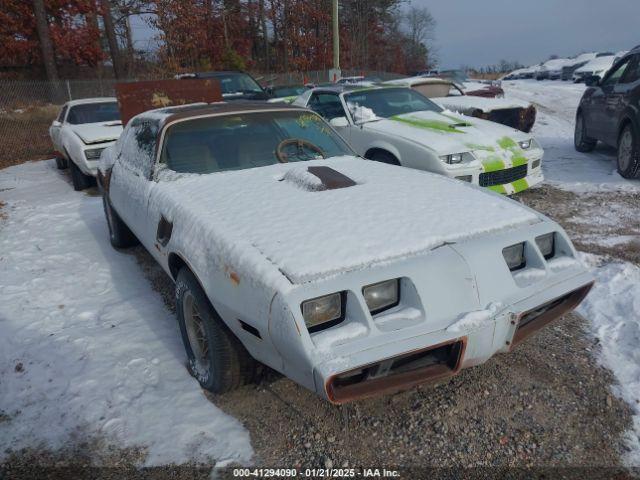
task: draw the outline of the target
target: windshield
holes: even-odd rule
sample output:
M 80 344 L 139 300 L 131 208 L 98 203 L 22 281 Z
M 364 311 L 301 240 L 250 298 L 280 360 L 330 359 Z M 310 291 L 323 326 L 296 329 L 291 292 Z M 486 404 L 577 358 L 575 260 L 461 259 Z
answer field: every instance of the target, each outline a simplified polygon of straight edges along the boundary
M 383 88 L 379 89 L 359 91 L 343 95 L 353 117 L 355 122 L 372 120 L 376 117 L 383 118 L 387 118 L 398 115 L 420 111 L 427 111 L 442 112 L 442 108 L 419 93 L 409 88 Z M 375 117 L 370 114 L 372 112 Z
M 286 86 L 282 87 L 273 87 L 273 93 L 274 97 L 278 98 L 294 96 L 298 96 L 305 92 L 307 88 L 303 86 Z
M 263 90 L 257 82 L 250 76 L 244 73 L 228 73 L 224 74 L 219 74 L 214 77 L 218 79 L 221 85 L 221 90 L 223 95 L 239 94 L 244 93 L 263 93 Z
M 277 151 L 289 162 L 354 154 L 343 140 L 317 115 L 309 112 L 308 111 L 253 112 L 195 119 L 181 122 L 169 127 L 165 137 L 160 162 L 175 172 L 204 174 L 232 170 L 239 170 L 260 167 L 279 163 Z M 285 142 L 292 139 L 301 140 L 301 142 Z
M 67 117 L 67 123 L 75 125 L 89 123 L 97 123 L 119 121 L 120 119 L 120 114 L 117 102 L 103 102 L 105 103 L 82 104 L 71 107 Z

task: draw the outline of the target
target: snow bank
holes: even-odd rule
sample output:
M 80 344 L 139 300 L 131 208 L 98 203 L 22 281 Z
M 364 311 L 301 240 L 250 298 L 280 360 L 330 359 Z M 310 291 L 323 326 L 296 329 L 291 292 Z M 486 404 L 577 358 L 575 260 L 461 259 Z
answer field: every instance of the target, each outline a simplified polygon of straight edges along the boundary
M 73 446 L 74 442 L 98 435 L 117 447 L 144 447 L 147 452 L 146 464 L 153 465 L 192 460 L 210 462 L 231 460 L 248 463 L 253 454 L 248 433 L 241 424 L 208 401 L 197 383 L 185 370 L 185 356 L 174 316 L 165 309 L 159 295 L 153 291 L 131 254 L 117 252 L 110 247 L 100 198 L 75 192 L 50 161 L 25 164 L 0 171 L 0 200 L 6 202 L 8 218 L 0 224 L 0 410 L 10 419 L 0 423 L 0 462 L 8 450 L 44 445 L 52 449 Z
M 594 288 L 579 307 L 577 311 L 590 320 L 595 335 L 601 343 L 601 362 L 615 374 L 618 384 L 614 388 L 614 392 L 628 403 L 634 411 L 634 430 L 627 433 L 627 441 L 630 449 L 625 458 L 627 464 L 636 466 L 640 465 L 640 290 L 640 267 L 627 263 L 615 263 L 601 264 L 601 258 L 593 255 L 583 255 L 583 260 L 591 266 L 596 279 Z

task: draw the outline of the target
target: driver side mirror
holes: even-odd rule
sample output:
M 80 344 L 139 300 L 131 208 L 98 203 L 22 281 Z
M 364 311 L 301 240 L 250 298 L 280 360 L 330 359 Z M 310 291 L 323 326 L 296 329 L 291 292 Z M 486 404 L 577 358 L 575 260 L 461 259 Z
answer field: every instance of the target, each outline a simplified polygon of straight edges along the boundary
M 344 117 L 339 117 L 333 118 L 330 120 L 330 124 L 334 127 L 339 127 L 337 128 L 344 127 L 348 127 L 349 125 L 347 118 L 343 116 Z
M 55 127 L 59 127 L 63 124 L 57 120 L 55 120 L 52 122 L 52 126 Z
M 600 77 L 596 75 L 591 75 L 585 79 L 585 83 L 587 87 L 598 86 L 600 83 Z

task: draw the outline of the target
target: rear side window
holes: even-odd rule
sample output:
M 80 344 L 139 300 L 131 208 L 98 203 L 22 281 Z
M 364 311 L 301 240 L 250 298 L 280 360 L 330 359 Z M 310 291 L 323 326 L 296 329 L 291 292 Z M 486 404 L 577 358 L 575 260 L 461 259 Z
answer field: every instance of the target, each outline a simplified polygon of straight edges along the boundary
M 344 109 L 338 95 L 334 94 L 321 93 L 317 93 L 312 95 L 311 99 L 309 103 L 309 107 L 326 119 L 329 120 L 340 117 L 346 116 Z
M 146 178 L 150 178 L 153 165 L 155 160 L 155 156 L 158 128 L 157 122 L 147 119 L 142 118 L 138 119 L 134 119 L 127 127 L 121 136 L 118 143 L 121 142 L 120 149 L 119 158 L 124 165 L 134 172 Z
M 57 119 L 58 122 L 62 123 L 64 120 L 66 113 L 68 107 L 65 105 L 60 112 L 60 113 Z

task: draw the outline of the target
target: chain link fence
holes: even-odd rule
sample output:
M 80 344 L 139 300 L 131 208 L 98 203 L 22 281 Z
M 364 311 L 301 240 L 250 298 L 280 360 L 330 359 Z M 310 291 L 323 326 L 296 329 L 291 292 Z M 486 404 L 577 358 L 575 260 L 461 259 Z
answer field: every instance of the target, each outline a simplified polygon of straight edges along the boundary
M 63 104 L 70 100 L 94 97 L 115 96 L 115 84 L 124 80 L 104 79 L 94 80 L 63 80 L 55 82 L 43 81 L 24 81 L 0 80 L 0 168 L 30 160 L 51 158 L 54 154 L 48 131 L 50 124 L 57 116 Z M 314 84 L 320 84 L 329 82 L 329 71 L 319 71 L 271 74 L 267 73 L 253 73 L 254 77 L 264 86 Z M 361 76 L 382 81 L 401 77 L 400 75 L 384 72 L 357 70 L 342 70 L 343 77 L 352 76 Z

